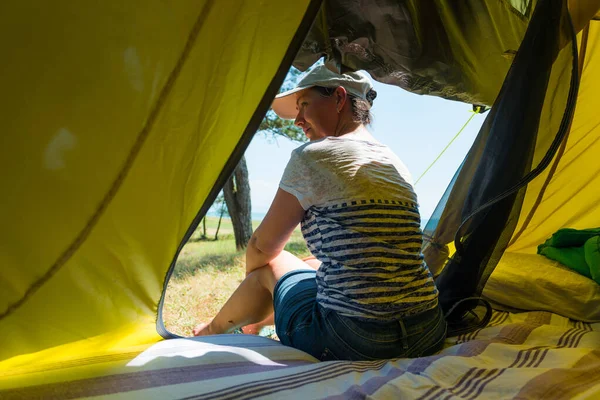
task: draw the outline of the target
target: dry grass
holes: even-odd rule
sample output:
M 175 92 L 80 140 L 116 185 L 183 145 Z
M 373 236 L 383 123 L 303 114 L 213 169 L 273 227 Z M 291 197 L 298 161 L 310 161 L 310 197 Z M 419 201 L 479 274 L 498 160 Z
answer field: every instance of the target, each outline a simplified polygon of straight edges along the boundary
M 200 236 L 198 231 L 192 236 L 192 240 L 185 245 L 180 254 L 172 277 L 169 283 L 163 309 L 163 318 L 166 327 L 170 332 L 189 337 L 192 329 L 198 322 L 210 320 L 218 311 L 243 279 L 245 270 L 244 253 L 235 251 L 235 242 L 231 234 L 232 230 L 230 220 L 224 219 L 221 228 L 218 241 L 197 241 Z M 309 253 L 298 229 L 286 247 L 287 250 L 301 257 L 307 256 Z M 214 228 L 218 219 L 208 217 L 207 222 L 207 237 L 214 237 Z

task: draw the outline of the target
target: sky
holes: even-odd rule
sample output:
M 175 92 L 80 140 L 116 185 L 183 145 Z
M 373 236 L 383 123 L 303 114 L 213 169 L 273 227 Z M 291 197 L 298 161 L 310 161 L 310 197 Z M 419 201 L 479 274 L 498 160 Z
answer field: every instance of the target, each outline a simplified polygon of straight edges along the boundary
M 378 92 L 372 108 L 373 122 L 368 129 L 380 142 L 389 146 L 404 163 L 411 173 L 414 181 L 422 174 L 452 139 L 472 114 L 472 105 L 446 100 L 431 96 L 415 95 L 398 87 L 374 82 L 374 89 Z M 275 194 L 284 169 L 290 157 L 291 151 L 300 145 L 284 138 L 270 139 L 263 134 L 256 134 L 245 154 L 249 173 L 253 214 L 260 214 L 267 211 Z M 428 219 L 474 140 L 487 114 L 474 116 L 465 129 L 437 162 L 417 184 L 415 188 L 418 197 L 422 219 Z

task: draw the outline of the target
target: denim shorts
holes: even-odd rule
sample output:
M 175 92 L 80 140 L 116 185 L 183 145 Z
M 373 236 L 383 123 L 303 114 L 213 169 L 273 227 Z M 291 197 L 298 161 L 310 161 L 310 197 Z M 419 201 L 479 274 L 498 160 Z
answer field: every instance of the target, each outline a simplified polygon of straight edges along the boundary
M 446 335 L 446 322 L 439 306 L 421 313 L 390 321 L 372 321 L 343 316 L 318 304 L 316 300 L 317 291 L 316 271 L 308 270 L 295 270 L 284 275 L 277 283 L 274 290 L 274 303 L 276 331 L 281 343 L 302 350 L 323 361 L 332 360 L 366 360 L 419 357 L 434 354 L 442 348 Z

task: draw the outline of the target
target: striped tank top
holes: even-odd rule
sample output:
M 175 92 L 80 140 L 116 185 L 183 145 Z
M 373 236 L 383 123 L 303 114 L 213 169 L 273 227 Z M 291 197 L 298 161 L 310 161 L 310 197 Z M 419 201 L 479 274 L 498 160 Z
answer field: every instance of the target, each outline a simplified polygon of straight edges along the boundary
M 293 151 L 279 186 L 297 198 L 305 211 L 301 225 L 302 233 L 312 254 L 322 262 L 317 274 L 317 301 L 321 306 L 335 311 L 342 315 L 366 319 L 389 320 L 426 311 L 437 306 L 438 292 L 421 253 L 422 235 L 416 196 L 412 188 L 410 175 L 404 165 L 388 147 L 379 143 L 344 137 L 329 137 L 305 144 Z

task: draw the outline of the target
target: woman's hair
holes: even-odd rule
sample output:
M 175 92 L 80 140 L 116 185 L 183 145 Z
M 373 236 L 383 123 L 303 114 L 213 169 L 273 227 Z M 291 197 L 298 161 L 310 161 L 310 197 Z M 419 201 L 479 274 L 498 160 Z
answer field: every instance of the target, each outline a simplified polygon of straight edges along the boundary
M 366 96 L 366 100 L 362 99 L 349 93 L 347 94 L 351 101 L 351 108 L 354 121 L 359 122 L 365 125 L 369 125 L 372 121 L 372 116 L 370 112 L 370 109 L 373 104 L 373 100 L 376 98 L 377 94 L 374 89 L 370 89 Z M 328 97 L 332 96 L 336 89 L 326 87 L 316 86 L 312 88 L 323 96 Z

